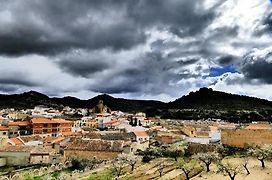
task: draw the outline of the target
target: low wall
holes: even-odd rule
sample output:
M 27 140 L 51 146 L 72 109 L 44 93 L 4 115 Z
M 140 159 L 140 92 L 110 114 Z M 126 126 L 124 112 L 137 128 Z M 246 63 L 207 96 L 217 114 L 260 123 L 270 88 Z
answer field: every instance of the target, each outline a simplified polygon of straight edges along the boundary
M 2 167 L 6 165 L 6 158 L 0 158 L 0 167 Z
M 98 151 L 88 151 L 72 150 L 65 150 L 64 153 L 65 158 L 70 158 L 77 157 L 86 159 L 90 159 L 95 157 L 96 159 L 101 160 L 110 160 L 115 158 L 122 152 L 114 152 Z
M 242 148 L 246 146 L 252 146 L 268 144 L 272 144 L 272 130 L 266 130 L 258 129 L 260 130 L 242 129 L 238 129 L 234 130 L 222 130 L 221 133 L 221 141 L 223 145 L 226 145 L 234 147 L 238 147 Z
M 28 165 L 30 160 L 30 153 L 24 152 L 0 152 L 0 156 L 1 158 L 5 158 L 6 160 L 7 165 L 13 166 L 17 166 L 22 165 L 20 166 L 27 165 Z

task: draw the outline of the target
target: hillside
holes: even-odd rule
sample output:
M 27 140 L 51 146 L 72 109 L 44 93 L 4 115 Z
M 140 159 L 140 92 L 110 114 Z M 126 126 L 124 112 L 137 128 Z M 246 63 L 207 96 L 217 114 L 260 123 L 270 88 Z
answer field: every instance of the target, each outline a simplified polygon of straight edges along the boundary
M 62 106 L 69 106 L 75 108 L 91 108 L 95 106 L 98 102 L 98 100 L 103 100 L 105 105 L 109 106 L 113 110 L 120 110 L 126 112 L 132 112 L 143 111 L 154 108 L 165 108 L 167 104 L 159 101 L 132 100 L 125 99 L 119 98 L 115 98 L 111 96 L 105 94 L 97 96 L 88 100 L 81 100 L 77 98 L 73 97 L 69 97 L 57 98 L 55 97 L 51 98 L 43 94 L 33 91 L 29 91 L 31 92 L 26 92 L 21 94 L 7 95 L 0 95 L 0 108 L 9 108 L 22 109 L 33 108 L 38 105 L 42 105 L 55 107 Z
M 178 109 L 205 109 L 230 110 L 253 110 L 268 109 L 272 109 L 272 102 L 267 100 L 252 97 L 236 95 L 218 91 L 215 91 L 211 89 L 206 88 L 202 88 L 198 91 L 194 92 L 190 92 L 189 95 L 184 96 L 178 99 L 173 102 L 168 103 L 169 107 L 169 108 Z
M 242 122 L 268 120 L 270 121 L 272 113 L 272 102 L 267 100 L 244 96 L 225 93 L 206 88 L 202 88 L 198 91 L 189 93 L 189 94 L 178 99 L 172 102 L 166 103 L 158 101 L 146 100 L 132 100 L 120 98 L 115 98 L 105 94 L 86 100 L 81 100 L 75 97 L 51 98 L 43 94 L 34 91 L 26 92 L 21 94 L 7 95 L 0 95 L 0 108 L 10 108 L 23 109 L 32 108 L 37 105 L 44 105 L 53 107 L 68 106 L 75 108 L 91 108 L 95 106 L 99 100 L 103 100 L 105 105 L 106 105 L 113 110 L 120 110 L 126 112 L 137 112 L 142 111 L 146 112 L 148 116 L 153 116 L 158 115 L 163 118 L 180 119 L 205 119 L 209 118 L 220 119 L 237 122 Z

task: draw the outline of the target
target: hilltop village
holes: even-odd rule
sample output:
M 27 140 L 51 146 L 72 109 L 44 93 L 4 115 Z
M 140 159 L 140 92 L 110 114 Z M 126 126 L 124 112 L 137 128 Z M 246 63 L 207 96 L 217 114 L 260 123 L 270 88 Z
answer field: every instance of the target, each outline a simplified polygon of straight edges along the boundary
M 72 162 L 77 161 L 81 162 L 88 161 L 97 162 L 106 164 L 114 161 L 122 156 L 132 156 L 136 158 L 141 155 L 149 161 L 154 157 L 154 152 L 150 153 L 153 148 L 164 148 L 163 153 L 172 148 L 179 146 L 189 148 L 191 153 L 195 153 L 204 152 L 219 146 L 230 147 L 238 149 L 250 147 L 255 147 L 272 144 L 272 125 L 266 122 L 253 122 L 249 124 L 228 123 L 218 119 L 210 119 L 198 121 L 163 119 L 159 117 L 147 117 L 144 112 L 130 113 L 118 111 L 111 111 L 110 107 L 104 104 L 102 100 L 99 100 L 97 105 L 90 109 L 64 107 L 57 109 L 51 107 L 37 106 L 33 109 L 18 110 L 12 109 L 2 109 L 0 112 L 0 167 L 17 169 L 29 167 L 54 167 L 51 173 L 57 171 L 61 170 L 55 167 L 62 165 L 61 169 Z M 173 152 L 178 154 L 167 155 L 176 159 L 180 154 L 178 150 Z M 10 172 L 3 171 L 2 175 L 11 175 Z M 155 172 L 159 171 L 160 167 L 158 165 Z M 76 175 L 78 178 L 82 175 Z

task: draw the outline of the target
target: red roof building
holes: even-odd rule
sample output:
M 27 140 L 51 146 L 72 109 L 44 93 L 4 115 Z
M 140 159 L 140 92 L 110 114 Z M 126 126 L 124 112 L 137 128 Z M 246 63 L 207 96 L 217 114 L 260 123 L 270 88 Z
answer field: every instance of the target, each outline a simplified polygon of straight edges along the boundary
M 31 120 L 32 128 L 32 132 L 34 135 L 37 134 L 49 134 L 53 136 L 57 136 L 61 134 L 62 133 L 71 132 L 73 122 L 61 119 L 56 119 L 38 118 L 34 118 Z

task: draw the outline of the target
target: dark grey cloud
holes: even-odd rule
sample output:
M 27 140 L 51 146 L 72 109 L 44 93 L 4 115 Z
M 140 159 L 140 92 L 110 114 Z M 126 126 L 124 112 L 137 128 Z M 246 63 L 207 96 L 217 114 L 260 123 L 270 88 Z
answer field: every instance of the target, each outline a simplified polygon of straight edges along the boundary
M 244 84 L 250 84 L 255 80 L 270 84 L 272 72 L 270 54 L 265 52 L 260 53 L 252 49 L 257 49 L 261 50 L 271 46 L 272 12 L 261 9 L 263 2 L 248 2 L 248 7 L 243 5 L 240 1 L 230 0 L 195 0 L 81 0 L 77 1 L 71 0 L 57 2 L 52 0 L 33 0 L 15 1 L 0 1 L 0 79 L 1 91 L 9 92 L 24 88 L 30 89 L 34 88 L 52 95 L 75 93 L 80 91 L 98 93 L 124 94 L 128 93 L 140 95 L 144 94 L 153 95 L 166 94 L 175 97 L 194 88 L 212 85 L 216 86 L 223 82 L 227 85 Z M 205 78 L 209 73 L 209 69 L 213 67 L 222 67 L 230 65 L 235 66 L 241 73 L 226 73 L 221 76 Z M 261 10 L 265 11 L 262 16 L 255 17 Z M 235 16 L 237 12 L 236 7 L 240 8 L 239 13 Z M 27 74 L 18 74 L 14 72 L 23 72 Z
M 91 75 L 99 72 L 100 73 L 104 70 L 108 69 L 111 67 L 110 62 L 105 61 L 105 59 L 101 59 L 94 57 L 96 58 L 90 57 L 84 57 L 87 59 L 77 59 L 73 57 L 72 58 L 68 58 L 62 59 L 58 63 L 59 67 L 70 74 L 72 74 L 76 76 L 80 76 L 88 78 Z
M 237 62 L 234 61 L 237 60 L 238 57 L 236 57 L 232 55 L 224 55 L 222 56 L 217 58 L 216 60 L 219 64 L 224 65 L 231 65 Z
M 185 58 L 178 60 L 178 64 L 182 65 L 180 66 L 185 66 L 197 63 L 199 60 L 198 58 L 188 58 L 184 59 Z
M 5 85 L 15 85 L 26 86 L 33 87 L 38 85 L 42 85 L 32 80 L 28 77 L 30 75 L 26 73 L 16 72 L 11 76 L 7 76 L 4 74 L 3 73 L 0 77 L 0 84 Z
M 268 10 L 264 15 L 262 19 L 261 20 L 261 29 L 260 26 L 256 27 L 254 34 L 254 35 L 260 37 L 258 36 L 268 35 L 266 34 L 271 35 L 272 35 L 272 10 Z
M 204 30 L 207 25 L 214 19 L 216 14 L 214 10 L 202 10 L 203 1 L 185 1 L 171 0 L 167 1 L 159 0 L 151 0 L 147 1 L 139 0 L 112 0 L 88 1 L 84 0 L 76 1 L 70 0 L 63 2 L 56 2 L 52 0 L 44 1 L 35 1 L 27 0 L 13 2 L 7 1 L 3 5 L 2 9 L 6 11 L 10 16 L 10 21 L 3 21 L 0 30 L 0 54 L 15 55 L 36 53 L 41 54 L 57 54 L 61 51 L 67 52 L 73 49 L 90 49 L 88 50 L 108 48 L 115 50 L 128 49 L 145 42 L 146 38 L 146 30 L 154 27 L 166 29 L 179 36 L 193 36 Z
M 78 48 L 87 49 L 91 49 L 110 48 L 114 50 L 127 49 L 145 41 L 145 35 L 143 29 L 136 24 L 133 19 L 127 16 L 128 3 L 124 1 L 74 1 L 56 2 L 51 0 L 47 1 L 33 1 L 28 0 L 24 1 L 19 1 L 15 2 L 7 1 L 6 9 L 11 15 L 9 22 L 3 22 L 0 32 L 0 54 L 15 55 L 35 53 L 42 54 L 56 54 L 62 51 L 67 51 Z
M 145 93 L 158 94 L 168 91 L 171 95 L 172 88 L 169 88 L 169 83 L 171 82 L 175 83 L 180 80 L 181 76 L 180 74 L 174 72 L 175 68 L 175 64 L 178 65 L 178 62 L 170 62 L 163 58 L 161 53 L 147 53 L 142 56 L 138 59 L 135 59 L 131 62 L 137 62 L 137 67 L 133 63 L 129 66 L 125 67 L 121 70 L 113 72 L 109 75 L 100 75 L 95 85 L 90 87 L 90 90 L 97 92 L 110 93 Z
M 19 85 L 13 85 L 1 84 L 0 82 L 0 92 L 4 92 L 7 93 L 11 92 L 11 93 L 15 92 L 22 87 L 18 86 Z
M 225 1 L 220 1 L 211 8 L 207 10 L 202 9 L 204 1 L 193 1 L 171 0 L 167 1 L 159 0 L 161 1 L 153 0 L 145 1 L 134 1 L 136 2 L 131 8 L 129 12 L 132 17 L 136 19 L 139 23 L 147 25 L 147 26 L 154 25 L 158 26 L 162 28 L 167 28 L 171 32 L 181 37 L 188 36 L 193 36 L 203 31 L 208 24 L 215 18 L 216 14 L 214 10 L 220 4 Z
M 272 84 L 272 51 L 271 49 L 261 50 L 256 50 L 255 48 L 255 51 L 252 51 L 245 55 L 244 58 L 244 63 L 241 69 L 246 78 L 252 80 L 252 79 L 259 80 L 266 83 Z

